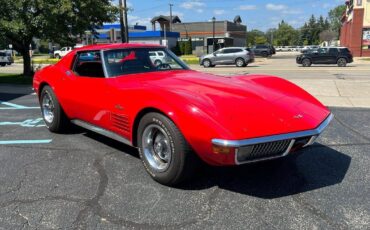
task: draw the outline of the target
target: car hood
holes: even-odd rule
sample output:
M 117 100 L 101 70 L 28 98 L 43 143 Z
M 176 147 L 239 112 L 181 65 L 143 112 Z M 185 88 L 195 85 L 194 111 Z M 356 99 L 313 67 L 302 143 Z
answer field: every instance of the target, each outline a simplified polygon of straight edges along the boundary
M 199 116 L 207 116 L 215 121 L 229 132 L 227 136 L 237 139 L 257 137 L 313 129 L 317 127 L 330 113 L 323 105 L 310 95 L 297 86 L 285 80 L 271 76 L 264 76 L 254 75 L 227 77 L 218 76 L 194 71 L 166 71 L 143 78 L 143 83 L 152 86 L 148 88 L 162 91 L 166 91 L 165 95 L 175 95 L 181 98 L 178 103 L 186 103 L 183 107 L 191 108 L 192 112 L 199 111 Z

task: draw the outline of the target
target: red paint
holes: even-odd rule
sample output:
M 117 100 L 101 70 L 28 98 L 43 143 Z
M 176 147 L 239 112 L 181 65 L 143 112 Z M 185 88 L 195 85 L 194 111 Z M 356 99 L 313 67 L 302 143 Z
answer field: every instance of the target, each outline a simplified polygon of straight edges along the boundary
M 225 77 L 202 73 L 191 70 L 171 71 L 134 74 L 113 78 L 92 78 L 75 76 L 70 69 L 76 50 L 70 53 L 57 64 L 43 69 L 36 74 L 34 80 L 34 88 L 39 94 L 40 84 L 49 84 L 53 89 L 67 116 L 71 119 L 80 119 L 99 126 L 117 133 L 134 142 L 133 125 L 140 111 L 150 108 L 160 111 L 173 120 L 198 155 L 209 164 L 218 165 L 234 165 L 234 154 L 225 155 L 212 153 L 211 139 L 215 138 L 233 140 L 245 139 L 315 129 L 329 115 L 330 111 L 312 96 L 297 86 L 285 80 L 273 76 L 257 75 L 251 75 L 231 77 Z M 78 50 L 91 50 L 144 47 L 143 45 L 131 44 L 115 44 L 84 47 Z M 128 126 L 128 130 L 116 128 L 113 117 L 124 117 L 125 122 Z M 301 119 L 293 118 L 298 115 L 303 115 Z M 67 76 L 67 70 L 72 74 Z

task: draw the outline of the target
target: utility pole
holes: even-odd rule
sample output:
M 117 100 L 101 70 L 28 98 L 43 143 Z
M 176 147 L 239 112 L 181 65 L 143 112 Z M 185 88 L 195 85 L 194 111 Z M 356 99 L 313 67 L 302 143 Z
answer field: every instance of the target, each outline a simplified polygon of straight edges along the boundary
M 122 43 L 125 43 L 126 42 L 125 29 L 123 10 L 125 10 L 125 12 L 127 11 L 123 8 L 123 4 L 122 1 L 124 0 L 119 0 L 119 4 L 120 18 L 120 26 L 121 32 L 120 30 L 121 39 Z
M 212 43 L 213 48 L 212 52 L 215 52 L 215 26 L 216 18 L 214 17 L 212 17 L 213 31 L 213 45 Z
M 125 39 L 127 43 L 129 43 L 129 39 L 128 32 L 129 28 L 128 23 L 128 18 L 127 13 L 128 11 L 127 4 L 126 0 L 124 0 L 124 15 L 125 31 Z
M 170 7 L 170 32 L 172 32 L 172 20 L 173 22 L 172 15 L 172 8 L 174 5 L 170 3 L 169 5 Z

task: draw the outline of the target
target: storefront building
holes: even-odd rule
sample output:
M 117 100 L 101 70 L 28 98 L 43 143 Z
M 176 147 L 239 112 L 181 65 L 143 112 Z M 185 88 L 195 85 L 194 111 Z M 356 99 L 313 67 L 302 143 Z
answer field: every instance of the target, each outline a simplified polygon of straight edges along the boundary
M 340 39 L 341 45 L 349 48 L 352 52 L 354 56 L 359 57 L 366 57 L 370 56 L 370 0 L 348 0 L 345 2 L 347 6 L 346 12 L 343 14 L 341 32 Z
M 182 22 L 178 16 L 172 16 L 172 23 L 170 23 L 171 20 L 169 16 L 159 15 L 161 16 L 154 17 L 151 21 L 154 30 L 156 30 L 156 24 L 159 24 L 161 30 L 171 30 L 180 34 L 180 41 L 186 41 L 191 38 L 192 41 L 193 53 L 197 55 L 206 53 L 210 53 L 221 48 L 228 47 L 246 47 L 246 39 L 247 27 L 243 25 L 240 16 L 236 16 L 233 21 L 221 20 L 214 18 L 209 21 L 199 22 L 190 22 L 186 23 Z

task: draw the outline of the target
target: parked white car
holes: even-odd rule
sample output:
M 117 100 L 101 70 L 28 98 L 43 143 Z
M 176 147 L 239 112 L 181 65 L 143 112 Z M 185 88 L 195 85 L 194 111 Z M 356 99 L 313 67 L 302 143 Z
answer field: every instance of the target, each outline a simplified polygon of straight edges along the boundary
M 54 51 L 54 57 L 59 59 L 63 57 L 73 50 L 73 48 L 71 47 L 64 47 L 59 50 Z
M 0 51 L 0 66 L 2 66 L 11 65 L 14 61 L 11 55 L 12 54 L 6 51 Z
M 158 66 L 168 62 L 166 56 L 166 54 L 162 51 L 151 51 L 153 52 L 149 52 L 149 55 L 152 62 L 155 66 Z

